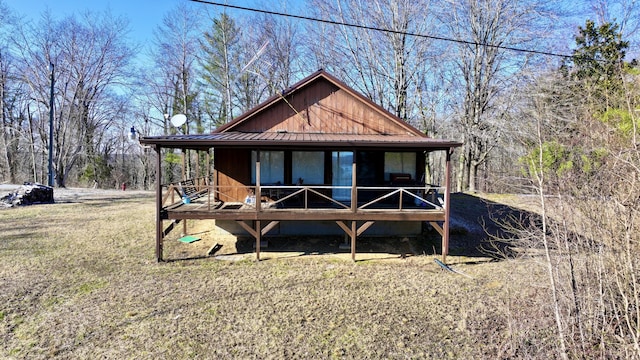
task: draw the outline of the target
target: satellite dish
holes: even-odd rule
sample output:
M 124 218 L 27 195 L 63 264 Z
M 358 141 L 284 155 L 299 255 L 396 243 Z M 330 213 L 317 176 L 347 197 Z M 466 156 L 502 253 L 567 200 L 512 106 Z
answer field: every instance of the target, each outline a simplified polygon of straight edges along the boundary
M 170 121 L 174 127 L 179 127 L 186 123 L 187 117 L 183 114 L 177 114 L 173 116 Z

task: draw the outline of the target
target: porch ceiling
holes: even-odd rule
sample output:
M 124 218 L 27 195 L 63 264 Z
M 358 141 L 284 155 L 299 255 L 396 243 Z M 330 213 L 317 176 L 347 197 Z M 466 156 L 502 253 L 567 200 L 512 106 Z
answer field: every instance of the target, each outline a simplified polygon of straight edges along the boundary
M 382 134 L 370 135 L 342 134 L 312 133 L 266 132 L 258 133 L 236 132 L 189 135 L 171 135 L 143 137 L 139 140 L 141 144 L 157 147 L 172 148 L 202 149 L 232 147 L 240 148 L 281 149 L 293 148 L 316 149 L 413 149 L 422 149 L 426 151 L 444 150 L 461 146 L 460 142 L 407 135 L 386 135 Z

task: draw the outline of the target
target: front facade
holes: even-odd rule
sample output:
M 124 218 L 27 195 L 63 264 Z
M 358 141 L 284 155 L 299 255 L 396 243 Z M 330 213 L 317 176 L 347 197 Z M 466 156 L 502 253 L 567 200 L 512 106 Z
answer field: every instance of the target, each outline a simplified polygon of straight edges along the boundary
M 184 183 L 163 185 L 159 175 L 157 190 L 157 258 L 162 261 L 162 239 L 177 221 L 189 219 L 216 219 L 216 225 L 232 233 L 248 233 L 256 238 L 256 255 L 259 259 L 261 237 L 268 234 L 291 235 L 345 233 L 351 240 L 352 258 L 356 253 L 356 238 L 366 231 L 389 235 L 419 234 L 425 221 L 430 222 L 443 236 L 442 253 L 446 256 L 448 241 L 449 166 L 451 153 L 460 143 L 429 138 L 416 129 L 389 113 L 329 74 L 320 70 L 208 135 L 159 136 L 142 138 L 141 143 L 152 146 L 158 153 L 164 148 L 197 150 L 213 156 L 213 168 L 207 169 L 203 181 L 193 184 L 196 195 L 186 204 L 175 199 L 174 195 L 184 195 Z M 445 152 L 445 185 L 440 187 L 424 183 L 426 155 L 431 152 Z M 162 228 L 165 220 L 173 221 L 168 228 Z M 158 156 L 158 171 L 162 167 Z

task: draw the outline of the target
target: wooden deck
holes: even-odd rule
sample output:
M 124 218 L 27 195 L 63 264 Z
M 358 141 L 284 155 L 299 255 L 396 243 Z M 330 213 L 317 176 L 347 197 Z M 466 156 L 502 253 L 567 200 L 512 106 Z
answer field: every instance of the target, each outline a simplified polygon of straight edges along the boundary
M 322 186 L 277 186 L 261 187 L 261 203 L 253 201 L 244 202 L 220 200 L 224 193 L 220 187 L 203 186 L 198 189 L 200 196 L 185 203 L 181 197 L 170 196 L 179 186 L 175 184 L 167 185 L 161 214 L 162 220 L 183 219 L 257 220 L 299 221 L 318 220 L 373 221 L 444 221 L 445 210 L 439 202 L 438 187 L 357 187 L 353 189 L 355 198 L 359 198 L 358 205 L 333 199 L 325 194 L 340 187 Z M 357 194 L 376 193 L 363 201 Z M 350 191 L 352 187 L 344 187 Z M 427 194 L 424 198 L 421 194 Z
M 201 219 L 238 220 L 268 220 L 291 221 L 329 220 L 364 221 L 444 221 L 444 209 L 415 209 L 411 208 L 395 209 L 388 208 L 370 209 L 362 209 L 354 212 L 350 209 L 310 208 L 297 209 L 267 208 L 268 203 L 263 203 L 264 208 L 259 211 L 254 207 L 238 202 L 230 203 L 214 203 L 210 206 L 204 201 L 196 201 L 189 204 L 179 204 L 164 209 L 162 213 L 162 220 L 181 219 Z
M 171 222 L 167 228 L 158 228 L 160 236 L 157 242 L 157 252 L 159 261 L 162 255 L 162 240 L 179 222 L 190 219 L 203 220 L 208 219 L 234 221 L 256 239 L 256 258 L 260 259 L 260 246 L 261 238 L 282 221 L 334 221 L 351 239 L 351 253 L 354 260 L 356 252 L 356 238 L 377 221 L 398 221 L 429 222 L 444 238 L 446 233 L 442 225 L 446 220 L 445 202 L 439 195 L 440 188 L 426 186 L 412 187 L 349 187 L 313 186 L 272 186 L 258 187 L 261 201 L 256 202 L 255 197 L 247 198 L 245 202 L 220 200 L 229 189 L 212 186 L 202 185 L 190 190 L 192 194 L 199 194 L 192 199 L 184 199 L 185 192 L 182 185 L 178 183 L 163 187 L 159 212 L 159 227 L 166 220 Z M 357 203 L 336 200 L 327 195 L 336 190 L 349 190 L 352 198 L 359 199 Z M 246 186 L 243 190 L 251 193 L 257 187 Z

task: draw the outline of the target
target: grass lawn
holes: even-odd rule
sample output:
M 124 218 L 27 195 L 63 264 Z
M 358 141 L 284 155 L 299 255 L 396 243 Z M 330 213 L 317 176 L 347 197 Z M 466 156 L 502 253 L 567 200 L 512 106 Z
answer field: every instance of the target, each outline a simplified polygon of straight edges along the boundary
M 553 316 L 538 300 L 545 296 L 543 268 L 532 260 L 492 261 L 485 257 L 449 256 L 448 263 L 468 276 L 441 271 L 432 255 L 392 256 L 358 256 L 362 261 L 352 262 L 347 255 L 333 254 L 292 256 L 264 253 L 265 260 L 256 263 L 248 253 L 241 261 L 220 260 L 210 257 L 155 263 L 154 201 L 152 195 L 128 198 L 106 198 L 0 210 L 0 358 L 102 358 L 125 359 L 256 358 L 261 359 L 308 358 L 482 358 L 527 357 L 544 353 L 545 343 L 552 339 Z M 195 247 L 206 249 L 217 239 L 202 228 L 203 240 L 190 244 L 178 242 L 176 234 L 166 240 L 165 257 L 175 258 Z

